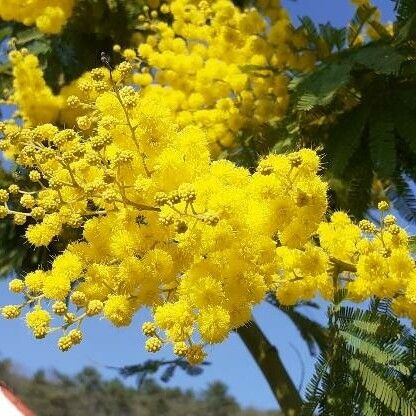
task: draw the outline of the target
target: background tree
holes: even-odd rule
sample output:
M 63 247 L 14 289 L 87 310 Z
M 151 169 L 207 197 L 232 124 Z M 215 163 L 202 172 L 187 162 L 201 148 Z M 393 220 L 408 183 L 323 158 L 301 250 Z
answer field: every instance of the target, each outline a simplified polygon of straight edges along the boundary
M 104 380 L 94 368 L 85 368 L 74 376 L 68 376 L 56 371 L 47 374 L 41 369 L 31 377 L 22 375 L 10 361 L 3 359 L 0 363 L 0 380 L 4 381 L 38 416 L 77 416 L 90 413 L 100 416 L 120 415 L 125 416 L 132 416 L 141 415 L 148 416 L 156 414 L 171 416 L 183 415 L 188 416 L 281 416 L 279 412 L 258 411 L 253 409 L 243 410 L 232 396 L 228 394 L 226 386 L 220 382 L 215 382 L 201 392 L 185 391 L 178 388 L 168 388 L 161 385 L 153 378 L 148 377 L 138 389 L 127 387 L 118 379 Z

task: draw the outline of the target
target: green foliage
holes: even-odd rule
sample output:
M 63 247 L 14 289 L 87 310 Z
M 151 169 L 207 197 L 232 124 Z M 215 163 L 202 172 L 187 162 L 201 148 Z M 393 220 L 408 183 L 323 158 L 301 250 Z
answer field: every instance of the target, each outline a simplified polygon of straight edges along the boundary
M 386 189 L 386 194 L 393 203 L 395 208 L 399 211 L 402 217 L 408 221 L 415 223 L 416 221 L 416 197 L 414 185 L 413 181 L 408 177 L 404 175 L 396 175 L 394 179 L 389 185 Z
M 399 22 L 408 21 L 415 13 L 416 15 L 416 3 L 412 0 L 392 0 L 395 4 L 395 9 Z
M 298 30 L 304 32 L 307 36 L 311 45 L 317 47 L 322 44 L 322 40 L 328 45 L 328 49 L 331 51 L 335 49 L 337 50 L 341 50 L 345 44 L 346 36 L 346 29 L 344 28 L 338 29 L 334 27 L 329 23 L 316 25 L 309 16 L 303 16 L 298 18 L 301 24 Z
M 360 35 L 361 32 L 365 24 L 371 21 L 371 19 L 377 11 L 377 7 L 372 7 L 365 4 L 358 7 L 355 14 L 350 23 L 348 29 L 347 34 L 348 42 L 349 46 L 355 45 L 356 41 Z
M 189 364 L 189 362 L 183 359 L 179 358 L 172 360 L 147 360 L 140 364 L 131 365 L 120 368 L 116 368 L 121 376 L 125 378 L 132 377 L 136 377 L 138 387 L 142 386 L 145 381 L 150 377 L 152 377 L 157 373 L 163 370 L 160 377 L 160 381 L 166 382 L 170 381 L 178 368 L 190 376 L 196 376 L 202 374 L 204 365 L 205 367 L 211 364 L 208 362 L 204 362 L 200 365 L 193 366 Z
M 416 78 L 412 68 L 414 56 L 414 50 L 408 42 L 397 45 L 394 38 L 387 38 L 359 47 L 349 48 L 333 55 L 321 63 L 314 71 L 293 81 L 291 85 L 292 100 L 290 113 L 285 122 L 286 128 L 286 136 L 292 142 L 321 149 L 326 173 L 333 194 L 331 201 L 333 208 L 344 208 L 357 217 L 361 216 L 379 195 L 372 193 L 372 186 L 376 180 L 381 181 L 383 187 L 398 187 L 395 180 L 407 174 L 410 179 L 416 179 L 415 163 L 416 157 Z M 416 216 L 416 211 L 406 217 L 410 219 Z
M 416 388 L 414 376 L 415 372 L 416 337 L 399 320 L 392 315 L 387 301 L 372 303 L 369 309 L 365 310 L 351 307 L 337 305 L 329 309 L 329 328 L 332 344 L 318 359 L 313 377 L 307 389 L 303 415 L 341 416 L 362 415 L 393 416 L 393 415 L 412 416 L 416 411 Z

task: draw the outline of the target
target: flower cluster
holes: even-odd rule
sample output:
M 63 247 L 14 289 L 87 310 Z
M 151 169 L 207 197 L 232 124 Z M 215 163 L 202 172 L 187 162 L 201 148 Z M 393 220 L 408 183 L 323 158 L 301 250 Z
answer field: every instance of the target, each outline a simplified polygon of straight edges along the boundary
M 144 306 L 150 308 L 154 317 L 154 330 L 147 327 L 146 334 L 151 335 L 145 347 L 150 351 L 158 350 L 166 341 L 172 343 L 174 351 L 194 362 L 204 358 L 203 344 L 222 342 L 232 330 L 250 320 L 252 306 L 262 301 L 267 291 L 275 286 L 276 244 L 299 250 L 316 230 L 326 210 L 326 185 L 317 174 L 320 160 L 313 151 L 305 149 L 290 155 L 271 155 L 261 161 L 256 172 L 252 173 L 227 161 L 211 161 L 205 131 L 195 126 L 179 127 L 170 111 L 151 97 L 130 87 L 127 82 L 132 68 L 126 61 L 113 71 L 99 69 L 92 71 L 89 96 L 95 95 L 95 101 L 83 102 L 83 95 L 71 97 L 80 106 L 89 107 L 89 113 L 76 118 L 77 128 L 60 130 L 52 124 L 42 124 L 32 128 L 5 123 L 0 126 L 4 136 L 0 147 L 28 172 L 28 177 L 33 183 L 32 189 L 21 189 L 16 185 L 0 191 L 1 217 L 11 215 L 18 224 L 27 223 L 26 239 L 35 247 L 46 246 L 69 227 L 82 228 L 82 239 L 69 245 L 53 262 L 50 270 L 38 270 L 25 276 L 23 281 L 12 281 L 10 288 L 13 292 L 25 294 L 26 303 L 2 308 L 5 318 L 17 317 L 25 305 L 37 305 L 25 318 L 37 339 L 59 328 L 65 332 L 58 345 L 63 350 L 69 349 L 85 317 L 102 314 L 116 326 L 129 325 L 135 312 Z M 44 308 L 50 301 L 59 326 L 53 326 L 50 314 Z
M 7 21 L 11 20 L 19 22 L 29 26 L 35 24 L 41 32 L 55 34 L 60 32 L 68 19 L 71 15 L 74 4 L 74 0 L 33 0 L 29 1 L 21 0 L 0 0 L 0 18 Z
M 105 68 L 93 69 L 55 96 L 44 81 L 37 58 L 23 50 L 10 53 L 14 77 L 14 99 L 25 123 L 0 122 L 0 149 L 21 167 L 28 180 L 0 190 L 0 218 L 11 217 L 16 224 L 26 224 L 26 240 L 35 247 L 47 246 L 71 229 L 79 230 L 78 237 L 57 254 L 49 268 L 36 270 L 10 282 L 10 291 L 22 295 L 23 302 L 1 308 L 3 318 L 14 319 L 25 313 L 26 324 L 37 339 L 59 331 L 58 347 L 65 352 L 83 340 L 82 323 L 92 316 L 102 316 L 118 327 L 130 325 L 134 315 L 143 307 L 151 311 L 152 320 L 143 324 L 146 351 L 156 352 L 168 343 L 174 353 L 195 365 L 205 359 L 205 345 L 223 342 L 232 330 L 250 321 L 252 309 L 272 291 L 280 302 L 288 305 L 320 295 L 330 300 L 340 288 L 345 288 L 351 301 L 361 301 L 370 297 L 392 298 L 396 313 L 415 319 L 416 285 L 414 262 L 410 254 L 408 236 L 387 211 L 389 205 L 380 202 L 381 226 L 363 220 L 356 226 L 345 213 L 336 212 L 327 220 L 327 185 L 319 175 L 320 163 L 317 154 L 308 148 L 286 155 L 269 154 L 251 171 L 226 160 L 212 160 L 213 143 L 230 146 L 236 133 L 250 125 L 254 127 L 283 114 L 287 99 L 286 69 L 307 70 L 316 58 L 302 50 L 305 41 L 302 34 L 294 32 L 284 10 L 263 0 L 261 13 L 253 9 L 241 11 L 227 0 L 195 3 L 183 0 L 175 0 L 154 11 L 147 7 L 140 19 L 153 32 L 137 50 L 122 50 L 125 60 L 113 69 L 104 55 Z M 159 13 L 171 14 L 172 26 L 158 20 Z M 249 61 L 250 72 L 242 67 Z
M 315 54 L 307 50 L 307 40 L 303 33 L 294 30 L 286 10 L 281 7 L 279 1 L 262 0 L 258 7 L 242 10 L 229 0 L 217 0 L 196 2 L 192 0 L 175 0 L 161 6 L 159 12 L 149 9 L 140 17 L 153 33 L 138 48 L 138 57 L 150 67 L 150 71 L 136 76 L 135 81 L 144 87 L 145 93 L 167 102 L 181 126 L 195 124 L 207 129 L 208 140 L 215 147 L 220 148 L 232 146 L 240 129 L 258 128 L 264 123 L 278 120 L 285 113 L 288 103 L 288 70 L 304 71 L 312 68 L 316 60 Z M 167 15 L 174 21 L 171 25 L 159 20 L 157 15 Z M 131 58 L 135 58 L 135 54 L 130 50 Z
M 18 105 L 21 116 L 27 125 L 37 125 L 58 120 L 59 112 L 63 105 L 63 101 L 61 97 L 55 96 L 49 86 L 45 82 L 38 58 L 24 49 L 21 51 L 14 51 L 9 54 L 9 59 L 12 65 L 13 71 L 13 93 L 9 98 L 9 102 Z
M 277 297 L 282 304 L 294 304 L 302 300 L 308 300 L 315 297 L 317 288 L 323 297 L 331 300 L 339 287 L 346 287 L 349 300 L 360 302 L 372 297 L 393 299 L 393 306 L 399 315 L 408 317 L 415 320 L 416 316 L 414 307 L 416 274 L 415 264 L 409 248 L 409 238 L 405 230 L 398 226 L 394 215 L 384 213 L 388 208 L 388 204 L 383 202 L 378 205 L 381 212 L 380 227 L 367 220 L 363 220 L 357 225 L 343 212 L 333 213 L 328 222 L 322 222 L 317 229 L 316 236 L 319 240 L 319 247 L 307 243 L 300 251 L 281 247 L 277 249 L 281 264 L 279 273 L 282 278 L 277 289 Z M 333 278 L 337 278 L 337 285 L 333 285 Z
M 239 132 L 243 129 L 258 128 L 264 124 L 277 121 L 284 115 L 288 105 L 288 71 L 306 71 L 312 68 L 317 60 L 315 54 L 308 50 L 308 42 L 304 33 L 293 28 L 287 13 L 278 2 L 263 0 L 258 10 L 253 8 L 242 10 L 230 0 L 203 1 L 197 4 L 189 0 L 177 0 L 160 5 L 156 2 L 148 2 L 151 7 L 145 5 L 143 13 L 138 16 L 139 22 L 150 34 L 137 48 L 120 51 L 136 70 L 128 82 L 135 87 L 143 89 L 145 95 L 166 103 L 180 126 L 196 125 L 206 130 L 211 151 L 218 152 L 220 148 L 232 146 Z M 85 74 L 81 79 L 66 87 L 56 97 L 43 83 L 41 70 L 32 58 L 27 57 L 14 63 L 15 93 L 11 101 L 19 106 L 26 120 L 32 124 L 47 122 L 63 121 L 67 124 L 68 120 L 58 115 L 67 112 L 71 112 L 66 103 L 69 89 L 77 96 L 80 86 L 86 93 L 88 89 L 89 74 Z M 48 98 L 42 106 L 40 98 L 29 96 L 36 83 L 40 85 Z M 172 25 L 165 23 L 167 19 L 173 21 Z M 25 60 L 31 60 L 31 65 L 26 64 Z

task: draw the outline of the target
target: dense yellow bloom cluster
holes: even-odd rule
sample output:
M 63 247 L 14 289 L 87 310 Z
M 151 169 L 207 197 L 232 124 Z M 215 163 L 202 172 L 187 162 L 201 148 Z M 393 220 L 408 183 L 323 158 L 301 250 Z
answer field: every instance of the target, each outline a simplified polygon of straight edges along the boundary
M 19 22 L 29 26 L 35 24 L 41 32 L 55 34 L 60 32 L 68 19 L 71 15 L 75 0 L 0 0 L 0 18 L 4 20 L 11 20 Z
M 397 225 L 395 217 L 391 215 L 384 215 L 384 210 L 389 208 L 383 201 L 378 208 L 382 211 L 380 228 L 365 219 L 356 226 L 344 212 L 337 212 L 332 215 L 329 222 L 322 222 L 318 227 L 316 236 L 319 240 L 319 247 L 308 244 L 301 250 L 290 250 L 285 247 L 278 248 L 282 264 L 282 275 L 293 283 L 277 289 L 277 297 L 283 304 L 295 304 L 301 299 L 306 300 L 314 297 L 317 288 L 326 299 L 333 299 L 333 290 L 332 279 L 337 276 L 339 287 L 347 287 L 349 299 L 360 302 L 372 296 L 394 299 L 393 304 L 396 311 L 415 320 L 415 307 L 412 300 L 416 300 L 415 293 L 416 269 L 409 247 L 409 238 L 405 231 Z
M 45 82 L 38 58 L 24 50 L 22 52 L 15 51 L 9 54 L 9 58 L 13 69 L 13 95 L 9 98 L 10 102 L 17 104 L 23 119 L 27 125 L 36 125 L 56 121 L 58 117 L 59 111 L 63 104 L 63 100 L 60 96 L 55 96 L 50 88 Z
M 122 53 L 136 69 L 128 83 L 143 90 L 145 95 L 166 103 L 180 127 L 195 125 L 205 129 L 213 151 L 232 145 L 239 131 L 278 120 L 285 112 L 288 105 L 288 71 L 307 71 L 315 65 L 316 56 L 307 50 L 308 42 L 303 32 L 294 30 L 286 11 L 277 1 L 262 0 L 259 9 L 240 10 L 231 0 L 220 0 L 204 1 L 197 4 L 189 0 L 176 0 L 168 4 L 163 4 L 158 12 L 145 7 L 145 14 L 138 16 L 152 33 L 137 49 L 127 49 Z M 33 85 L 26 82 L 28 78 L 42 84 L 41 69 L 32 62 L 30 66 L 24 61 L 35 58 L 27 58 L 14 62 L 15 94 L 12 100 L 19 106 L 28 122 L 35 124 L 58 121 L 58 113 L 68 111 L 65 101 L 68 96 L 68 88 L 76 95 L 80 87 L 88 90 L 87 74 L 69 87 L 65 87 L 58 96 L 54 97 L 51 91 L 43 84 L 41 89 L 47 96 L 44 107 L 33 92 Z M 157 17 L 166 14 L 174 21 L 171 26 Z M 62 121 L 68 126 L 73 127 L 64 116 Z M 153 6 L 158 7 L 158 1 Z
M 181 126 L 169 108 L 148 93 L 131 88 L 129 81 L 136 73 L 133 65 L 126 60 L 113 70 L 96 69 L 70 90 L 75 126 L 71 129 L 60 129 L 49 123 L 31 127 L 7 123 L 0 124 L 4 136 L 0 148 L 26 170 L 35 190 L 20 189 L 16 184 L 0 191 L 0 217 L 12 216 L 17 224 L 27 223 L 26 239 L 35 247 L 46 246 L 69 227 L 82 228 L 82 239 L 72 243 L 55 258 L 49 270 L 38 270 L 10 283 L 10 290 L 25 297 L 24 303 L 2 307 L 2 315 L 8 319 L 17 318 L 27 305 L 36 306 L 26 313 L 26 322 L 36 338 L 44 338 L 49 332 L 64 331 L 57 345 L 64 352 L 82 340 L 82 322 L 88 317 L 102 315 L 116 326 L 129 325 L 135 312 L 145 307 L 152 311 L 153 321 L 143 324 L 143 332 L 148 338 L 144 347 L 154 353 L 167 343 L 172 345 L 173 352 L 195 364 L 204 360 L 204 345 L 222 342 L 232 330 L 250 321 L 252 307 L 261 302 L 268 291 L 273 291 L 282 303 L 291 304 L 320 294 L 329 299 L 339 287 L 347 286 L 351 300 L 362 300 L 372 295 L 394 297 L 396 310 L 411 316 L 416 294 L 414 263 L 409 253 L 407 236 L 391 216 L 384 216 L 381 230 L 367 221 L 355 226 L 345 213 L 334 213 L 329 222 L 323 220 L 327 206 L 326 185 L 319 176 L 319 159 L 314 151 L 306 149 L 287 155 L 270 155 L 260 161 L 256 171 L 252 173 L 225 160 L 211 161 L 208 141 L 204 130 L 197 126 Z
M 121 52 L 135 69 L 127 83 L 136 88 L 140 88 L 144 95 L 165 103 L 169 108 L 177 124 L 182 127 L 193 125 L 205 129 L 212 154 L 217 154 L 220 149 L 233 145 L 241 131 L 257 130 L 266 123 L 276 122 L 285 113 L 288 103 L 288 73 L 292 71 L 303 72 L 312 69 L 318 57 L 309 48 L 308 40 L 303 32 L 293 28 L 286 10 L 281 7 L 278 1 L 261 0 L 258 8 L 241 10 L 229 0 L 214 0 L 196 3 L 190 0 L 175 0 L 169 3 L 149 2 L 139 20 L 143 27 L 152 33 L 136 49 L 127 49 Z M 55 95 L 44 81 L 43 74 L 36 57 L 15 52 L 13 59 L 14 94 L 9 100 L 18 106 L 27 125 L 38 125 L 46 122 L 59 123 L 70 127 L 74 126 L 76 117 L 89 112 L 88 106 L 77 106 L 76 100 L 67 102 L 68 97 L 81 96 L 83 102 L 96 100 L 96 92 L 90 88 L 92 75 L 88 72 Z M 353 1 L 357 6 L 370 5 L 368 0 Z M 375 13 L 371 20 L 379 24 L 380 15 Z M 358 32 L 354 44 L 364 41 Z M 171 19 L 173 24 L 167 24 L 160 16 Z
M 294 248 L 301 247 L 316 229 L 326 209 L 326 186 L 317 175 L 319 161 L 314 151 L 304 150 L 289 156 L 272 155 L 260 162 L 257 172 L 252 174 L 228 161 L 211 162 L 206 135 L 197 127 L 176 125 L 169 108 L 122 82 L 130 77 L 131 65 L 124 61 L 109 77 L 109 71 L 98 69 L 91 73 L 90 94 L 96 94 L 95 103 L 89 102 L 90 113 L 77 118 L 78 128 L 59 130 L 50 123 L 31 128 L 6 123 L 1 126 L 4 136 L 1 148 L 28 170 L 29 179 L 38 185 L 38 191 L 24 191 L 15 186 L 0 192 L 1 216 L 13 215 L 16 223 L 29 222 L 26 234 L 28 241 L 35 246 L 47 245 L 67 227 L 83 227 L 83 240 L 72 244 L 55 259 L 49 271 L 38 270 L 25 276 L 24 283 L 12 282 L 11 291 L 18 293 L 24 292 L 29 302 L 38 304 L 38 308 L 28 314 L 27 323 L 38 339 L 52 330 L 50 316 L 41 306 L 45 300 L 52 300 L 54 314 L 63 318 L 62 326 L 65 330 L 80 324 L 85 317 L 102 314 L 116 326 L 128 325 L 137 309 L 147 306 L 153 310 L 156 330 L 146 330 L 152 337 L 145 346 L 152 351 L 161 347 L 161 330 L 177 351 L 193 362 L 203 358 L 202 343 L 215 343 L 223 341 L 231 330 L 249 321 L 252 306 L 262 301 L 267 291 L 273 286 L 276 267 L 276 242 Z M 3 309 L 3 316 L 15 317 L 21 306 Z M 61 349 L 68 349 L 69 337 L 59 343 Z
M 56 256 L 48 270 L 37 270 L 10 282 L 9 290 L 23 297 L 23 303 L 1 307 L 3 318 L 14 319 L 25 313 L 26 324 L 37 339 L 59 330 L 58 347 L 64 352 L 83 340 L 82 323 L 92 316 L 103 316 L 117 327 L 130 325 L 135 312 L 148 307 L 153 319 L 142 326 L 146 350 L 153 353 L 170 343 L 173 353 L 196 365 L 205 359 L 205 345 L 223 342 L 232 330 L 250 321 L 252 309 L 271 291 L 282 304 L 290 305 L 320 295 L 331 300 L 338 289 L 346 287 L 349 299 L 359 302 L 372 296 L 392 298 L 396 313 L 416 320 L 416 273 L 406 233 L 387 212 L 388 204 L 380 203 L 381 227 L 364 220 L 356 226 L 345 213 L 336 212 L 327 221 L 327 185 L 319 175 L 319 157 L 310 148 L 286 155 L 272 154 L 260 160 L 255 171 L 250 171 L 225 160 L 212 160 L 213 149 L 231 145 L 242 129 L 256 128 L 283 115 L 288 102 L 287 70 L 308 71 L 317 58 L 308 50 L 304 35 L 293 30 L 286 12 L 277 3 L 261 0 L 259 9 L 240 10 L 229 0 L 202 1 L 176 0 L 161 6 L 155 0 L 138 19 L 152 32 L 138 50 L 122 50 L 125 60 L 113 70 L 104 56 L 105 68 L 93 69 L 55 95 L 46 84 L 37 58 L 23 50 L 10 53 L 15 88 L 10 101 L 17 103 L 24 122 L 23 126 L 12 122 L 0 123 L 0 150 L 22 167 L 33 186 L 23 189 L 16 184 L 0 191 L 0 218 L 11 216 L 16 224 L 27 224 L 26 238 L 34 247 L 47 246 L 70 228 L 80 229 L 80 237 Z M 159 20 L 159 13 L 170 15 L 171 26 Z
M 23 120 L 26 127 L 35 126 L 47 123 L 54 123 L 62 125 L 74 126 L 76 123 L 76 117 L 90 112 L 89 102 L 93 102 L 97 97 L 97 92 L 91 87 L 92 83 L 91 73 L 88 72 L 75 81 L 63 87 L 58 95 L 55 95 L 50 87 L 46 84 L 39 60 L 35 55 L 29 53 L 26 49 L 18 50 L 14 50 L 9 54 L 9 58 L 12 65 L 13 81 L 13 93 L 8 99 L 8 103 L 17 105 L 19 115 Z M 108 81 L 109 75 L 107 70 L 105 77 Z M 83 100 L 83 105 L 79 99 Z M 68 100 L 69 97 L 73 98 Z
M 158 14 L 154 11 L 141 16 L 153 33 L 138 48 L 139 57 L 149 65 L 151 71 L 136 75 L 135 81 L 145 89 L 145 93 L 167 102 L 180 126 L 192 124 L 207 128 L 208 140 L 220 148 L 231 146 L 240 130 L 259 126 L 266 122 L 277 120 L 285 113 L 288 103 L 287 87 L 289 80 L 286 74 L 288 70 L 304 71 L 312 68 L 316 60 L 315 55 L 307 50 L 307 40 L 303 33 L 294 31 L 286 10 L 281 7 L 279 1 L 264 0 L 259 2 L 259 7 L 242 10 L 228 0 L 216 0 L 196 2 L 191 0 L 175 0 L 160 7 L 161 15 L 169 13 L 174 22 L 170 25 L 151 17 Z

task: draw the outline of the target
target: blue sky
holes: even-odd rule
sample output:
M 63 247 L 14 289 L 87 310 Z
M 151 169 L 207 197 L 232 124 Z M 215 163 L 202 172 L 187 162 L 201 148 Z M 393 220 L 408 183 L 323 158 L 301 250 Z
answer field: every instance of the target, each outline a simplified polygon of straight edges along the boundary
M 86 339 L 81 345 L 66 353 L 59 352 L 56 347 L 56 338 L 52 337 L 42 341 L 33 340 L 23 322 L 17 323 L 0 319 L 0 358 L 10 358 L 19 364 L 21 371 L 30 373 L 39 368 L 50 369 L 54 368 L 72 375 L 86 365 L 96 366 L 106 377 L 113 377 L 116 373 L 106 367 L 111 366 L 119 366 L 138 363 L 148 359 L 149 355 L 143 350 L 144 338 L 140 333 L 141 322 L 146 318 L 146 313 L 139 313 L 131 327 L 124 329 L 116 329 L 104 320 L 92 319 L 85 325 Z M 209 359 L 212 363 L 201 376 L 191 377 L 178 373 L 168 385 L 186 388 L 202 389 L 211 381 L 220 379 L 227 384 L 231 392 L 243 406 L 252 406 L 263 409 L 276 409 L 276 403 L 264 379 L 237 335 L 233 334 L 224 344 L 212 348 L 209 352 Z M 267 304 L 255 308 L 254 316 L 272 342 L 278 347 L 281 357 L 285 363 L 296 385 L 306 384 L 313 371 L 313 360 L 309 356 L 307 348 L 301 340 L 296 330 L 282 314 Z M 335 25 L 344 25 L 352 15 L 354 9 L 347 0 L 283 0 L 283 4 L 288 8 L 293 16 L 309 15 L 318 23 L 331 22 Z M 392 2 L 388 0 L 373 1 L 382 10 L 384 20 L 394 20 Z M 4 281 L 0 286 L 0 305 L 16 302 L 16 298 L 8 293 Z M 323 312 L 308 311 L 310 317 L 314 317 L 322 322 L 325 318 Z M 165 351 L 156 356 L 170 358 L 170 351 Z
M 282 4 L 286 6 L 293 17 L 307 15 L 311 17 L 318 23 L 325 23 L 329 21 L 336 26 L 345 25 L 345 23 L 349 21 L 354 12 L 354 8 L 351 4 L 349 0 L 282 0 Z M 394 21 L 393 4 L 393 0 L 372 0 L 372 3 L 381 10 L 383 19 L 385 21 Z

